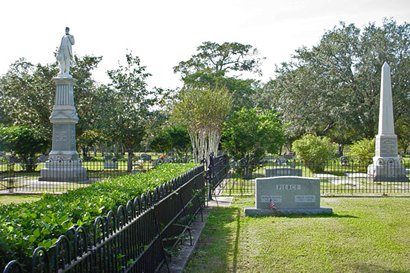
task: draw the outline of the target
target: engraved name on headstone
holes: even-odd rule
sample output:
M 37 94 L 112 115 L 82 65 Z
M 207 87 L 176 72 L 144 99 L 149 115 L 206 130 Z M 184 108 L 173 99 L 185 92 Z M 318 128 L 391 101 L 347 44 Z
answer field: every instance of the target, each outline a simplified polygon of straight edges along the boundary
M 306 178 L 290 176 L 286 176 L 282 177 L 262 178 L 256 179 L 256 208 L 266 209 L 269 208 L 269 201 L 267 202 L 266 196 L 276 196 L 275 200 L 278 200 L 276 205 L 279 208 L 320 208 L 320 183 L 319 179 L 313 178 Z M 307 202 L 306 200 L 311 200 L 311 202 Z
M 286 214 L 327 214 L 332 213 L 332 208 L 320 208 L 320 180 L 316 178 L 311 178 L 292 176 L 278 176 L 280 177 L 258 178 L 256 179 L 255 208 L 245 208 L 245 215 L 251 216 L 256 215 L 267 215 L 272 214 L 272 202 L 278 212 Z

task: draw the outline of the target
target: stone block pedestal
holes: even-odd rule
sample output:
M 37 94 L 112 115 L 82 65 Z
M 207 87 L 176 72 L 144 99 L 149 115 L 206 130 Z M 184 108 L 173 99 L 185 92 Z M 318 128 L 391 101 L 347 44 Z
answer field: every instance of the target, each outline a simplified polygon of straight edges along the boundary
M 372 181 L 387 182 L 408 182 L 409 180 L 407 176 L 406 175 L 406 169 L 401 165 L 399 161 L 393 161 L 391 162 L 383 163 L 383 165 L 379 165 L 375 164 L 371 165 L 368 166 L 368 176 Z
M 85 168 L 81 166 L 81 160 L 73 161 L 56 161 L 48 160 L 46 164 L 45 168 L 40 171 L 40 181 L 68 182 L 83 182 L 83 183 L 88 181 L 87 172 Z
M 54 78 L 56 85 L 56 93 L 55 102 L 50 120 L 53 125 L 52 150 L 49 155 L 49 159 L 46 163 L 46 167 L 40 171 L 40 181 L 83 182 L 88 181 L 87 174 L 87 170 L 82 166 L 81 161 L 76 150 L 76 145 L 75 126 L 78 122 L 78 118 L 74 104 L 73 87 L 73 78 L 69 75 L 65 75 Z
M 367 171 L 369 179 L 374 181 L 387 182 L 405 182 L 409 181 L 406 175 L 406 170 L 404 166 L 400 164 L 400 159 L 398 153 L 397 136 L 392 133 L 390 134 L 380 134 L 376 136 L 375 156 L 373 158 L 373 164 L 369 165 Z

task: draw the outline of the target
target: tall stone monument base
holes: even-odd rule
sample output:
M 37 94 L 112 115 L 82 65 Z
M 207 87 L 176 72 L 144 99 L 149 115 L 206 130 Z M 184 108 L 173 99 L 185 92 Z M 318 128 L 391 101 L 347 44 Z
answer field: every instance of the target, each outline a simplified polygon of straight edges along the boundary
M 369 165 L 367 170 L 368 178 L 373 181 L 398 182 L 407 182 L 409 181 L 406 175 L 406 171 L 405 167 L 401 165 L 400 160 L 397 149 L 397 136 L 394 134 L 381 134 L 376 136 L 376 154 L 373 158 L 373 164 Z
M 42 181 L 67 182 L 79 182 L 84 183 L 88 182 L 87 171 L 84 167 L 81 166 L 81 160 L 73 161 L 56 161 L 48 160 L 46 164 L 45 168 L 40 171 L 40 176 L 39 180 Z
M 400 164 L 399 160 L 395 159 L 391 159 L 386 162 L 382 159 L 378 159 L 374 164 L 368 166 L 368 176 L 372 181 L 389 182 L 410 182 L 406 175 L 406 171 L 405 167 Z
M 78 118 L 74 104 L 73 89 L 73 78 L 68 74 L 66 75 L 60 75 L 54 79 L 56 86 L 56 93 L 55 102 L 50 120 L 53 125 L 52 150 L 49 155 L 49 159 L 46 163 L 45 168 L 40 171 L 40 180 L 43 181 L 70 182 L 84 182 L 88 181 L 87 174 L 87 170 L 82 166 L 81 161 L 76 150 L 75 131 L 75 126 L 78 121 Z

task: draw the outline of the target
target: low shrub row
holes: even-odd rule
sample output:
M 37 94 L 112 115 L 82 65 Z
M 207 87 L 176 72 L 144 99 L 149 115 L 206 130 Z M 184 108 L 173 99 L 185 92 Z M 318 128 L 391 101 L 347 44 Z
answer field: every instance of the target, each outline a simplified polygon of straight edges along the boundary
M 113 210 L 120 205 L 125 205 L 127 201 L 148 191 L 163 183 L 171 180 L 192 168 L 194 164 L 164 164 L 147 173 L 139 173 L 110 179 L 60 195 L 44 195 L 38 202 L 0 206 L 0 269 L 11 259 L 21 260 L 30 255 L 37 246 L 50 247 L 56 242 L 57 238 L 73 226 L 90 226 L 96 217 Z

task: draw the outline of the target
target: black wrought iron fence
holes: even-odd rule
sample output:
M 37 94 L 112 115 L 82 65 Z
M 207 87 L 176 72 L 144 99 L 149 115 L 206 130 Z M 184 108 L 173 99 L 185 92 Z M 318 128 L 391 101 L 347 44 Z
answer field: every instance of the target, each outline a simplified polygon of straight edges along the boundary
M 156 272 L 162 267 L 167 265 L 167 250 L 173 247 L 184 238 L 184 234 L 189 233 L 189 226 L 194 216 L 200 212 L 204 204 L 205 174 L 202 165 L 189 172 L 158 187 L 153 191 L 129 201 L 127 205 L 118 207 L 117 212 L 111 211 L 105 216 L 96 217 L 93 225 L 88 227 L 79 226 L 68 230 L 65 235 L 59 237 L 55 245 L 48 250 L 42 247 L 36 248 L 32 256 L 24 261 L 10 261 L 2 273 L 36 272 L 40 273 L 55 272 L 95 272 L 104 273 L 127 272 Z
M 368 173 L 368 168 L 373 162 L 357 162 L 344 158 L 322 162 L 306 162 L 295 159 L 288 159 L 281 157 L 267 157 L 254 166 L 244 166 L 242 162 L 230 162 L 231 168 L 227 177 L 220 186 L 219 194 L 226 195 L 253 195 L 255 192 L 255 179 L 261 177 L 292 175 L 308 177 L 314 177 L 321 180 L 321 195 L 410 195 L 410 183 L 403 178 L 403 173 L 405 178 L 410 179 L 410 159 L 401 160 L 400 164 L 393 162 L 389 163 L 390 167 L 380 170 L 381 178 L 377 179 L 372 175 Z
M 147 172 L 164 162 L 170 162 L 165 160 L 142 160 L 141 159 L 131 161 L 131 165 L 127 160 L 84 161 L 80 165 L 86 170 L 86 174 L 78 174 L 79 167 L 74 163 L 67 162 L 56 168 L 52 168 L 48 169 L 46 178 L 41 174 L 41 170 L 46 168 L 46 162 L 39 162 L 30 166 L 22 163 L 4 160 L 0 162 L 0 194 L 16 194 L 23 193 L 27 194 L 46 193 L 61 193 L 90 185 L 92 183 L 109 178 L 125 175 L 137 172 Z
M 229 159 L 226 154 L 218 157 L 216 157 L 212 154 L 211 153 L 209 162 L 207 176 L 208 174 L 207 181 L 209 182 L 208 193 L 208 199 L 212 199 L 212 194 L 219 186 L 224 180 L 227 176 L 230 170 Z

